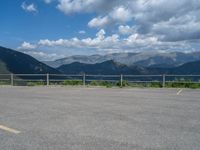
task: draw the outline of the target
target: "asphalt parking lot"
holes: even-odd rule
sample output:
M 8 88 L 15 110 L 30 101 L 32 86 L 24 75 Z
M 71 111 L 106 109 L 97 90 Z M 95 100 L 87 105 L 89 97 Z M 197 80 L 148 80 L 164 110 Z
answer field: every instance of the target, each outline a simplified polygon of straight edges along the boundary
M 185 89 L 181 90 L 177 89 L 129 89 L 93 88 L 48 87 L 0 87 L 0 150 L 200 150 L 200 90 L 195 90 Z

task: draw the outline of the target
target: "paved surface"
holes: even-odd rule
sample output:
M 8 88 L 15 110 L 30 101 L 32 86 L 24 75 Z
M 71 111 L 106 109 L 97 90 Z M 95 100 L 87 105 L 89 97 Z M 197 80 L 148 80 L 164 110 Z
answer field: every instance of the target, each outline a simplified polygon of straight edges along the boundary
M 85 88 L 37 87 L 0 87 L 0 150 L 200 150 L 200 91 L 196 90 L 186 90 L 180 91 L 177 89 L 105 89 Z

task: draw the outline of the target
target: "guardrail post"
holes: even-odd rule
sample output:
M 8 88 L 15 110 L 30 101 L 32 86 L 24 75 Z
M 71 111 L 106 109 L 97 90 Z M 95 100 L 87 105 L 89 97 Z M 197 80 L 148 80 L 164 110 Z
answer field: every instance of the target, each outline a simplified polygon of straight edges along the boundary
M 120 86 L 123 87 L 123 75 L 121 73 L 120 82 Z
M 86 74 L 84 72 L 83 77 L 83 86 L 87 85 L 86 84 Z
M 47 86 L 49 86 L 49 74 L 47 74 L 46 77 Z
M 166 76 L 167 75 L 163 74 L 162 85 L 163 89 L 165 86 L 166 80 Z
M 14 74 L 11 74 L 11 80 L 10 78 L 11 82 L 11 86 L 15 85 L 14 84 Z

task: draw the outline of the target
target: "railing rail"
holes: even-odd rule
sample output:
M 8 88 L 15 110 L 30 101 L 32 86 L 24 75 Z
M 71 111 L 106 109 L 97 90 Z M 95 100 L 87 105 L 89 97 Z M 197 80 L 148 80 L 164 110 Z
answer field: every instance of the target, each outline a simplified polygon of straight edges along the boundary
M 19 81 L 28 82 L 44 82 L 47 86 L 51 85 L 52 82 L 62 82 L 70 80 L 73 80 L 82 81 L 82 85 L 84 85 L 85 86 L 88 82 L 97 81 L 118 82 L 122 88 L 125 81 L 131 83 L 159 83 L 164 87 L 165 87 L 167 83 L 173 83 L 177 82 L 182 83 L 196 83 L 200 84 L 200 75 L 174 75 L 170 74 L 156 75 L 122 75 L 124 74 L 116 75 L 103 75 L 97 74 L 99 75 L 85 74 L 0 74 L 0 83 L 3 82 L 9 82 L 10 85 L 16 85 L 15 82 L 21 82 Z

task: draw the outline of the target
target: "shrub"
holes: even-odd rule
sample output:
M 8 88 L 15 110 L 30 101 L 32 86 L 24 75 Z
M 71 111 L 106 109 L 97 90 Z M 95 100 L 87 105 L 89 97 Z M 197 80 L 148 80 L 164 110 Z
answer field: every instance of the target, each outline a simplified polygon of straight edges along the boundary
M 90 85 L 94 86 L 98 86 L 99 85 L 98 81 L 94 80 L 95 81 L 91 81 L 90 84 Z
M 190 88 L 195 89 L 200 88 L 200 84 L 198 83 L 192 83 L 190 86 Z
M 161 88 L 162 86 L 163 85 L 159 82 L 153 82 L 149 84 L 150 87 Z

